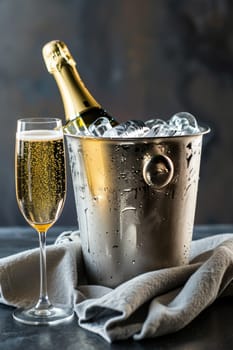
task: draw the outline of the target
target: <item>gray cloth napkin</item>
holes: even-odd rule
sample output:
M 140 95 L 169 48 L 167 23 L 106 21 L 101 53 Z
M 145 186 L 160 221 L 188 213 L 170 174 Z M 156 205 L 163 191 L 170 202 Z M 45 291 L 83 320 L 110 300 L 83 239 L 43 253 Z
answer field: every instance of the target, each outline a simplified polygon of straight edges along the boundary
M 80 326 L 100 335 L 109 342 L 125 339 L 132 337 L 136 340 L 150 337 L 154 337 L 174 332 L 184 327 L 189 323 L 218 297 L 225 295 L 233 295 L 233 290 L 231 283 L 233 276 L 233 234 L 221 234 L 195 241 L 191 243 L 190 264 L 183 266 L 157 270 L 140 275 L 128 281 L 113 289 L 102 286 L 84 285 L 84 273 L 80 240 L 77 232 L 66 232 L 61 235 L 54 245 L 47 247 L 48 285 L 50 299 L 54 303 L 64 303 L 73 305 L 77 315 Z M 39 281 L 38 275 L 39 271 L 39 251 L 35 249 L 0 259 L 0 301 L 8 305 L 17 306 L 24 306 L 30 304 L 38 299 Z
M 0 302 L 11 306 L 24 307 L 33 304 L 38 300 L 39 294 L 39 248 L 29 250 L 0 259 Z M 57 303 L 73 305 L 76 298 L 76 292 L 77 281 L 79 277 L 79 271 L 78 266 L 82 267 L 81 245 L 78 239 L 75 243 L 72 239 L 72 244 L 67 243 L 70 239 L 62 244 L 56 245 L 51 245 L 46 248 L 47 258 L 47 268 L 48 292 L 53 302 Z

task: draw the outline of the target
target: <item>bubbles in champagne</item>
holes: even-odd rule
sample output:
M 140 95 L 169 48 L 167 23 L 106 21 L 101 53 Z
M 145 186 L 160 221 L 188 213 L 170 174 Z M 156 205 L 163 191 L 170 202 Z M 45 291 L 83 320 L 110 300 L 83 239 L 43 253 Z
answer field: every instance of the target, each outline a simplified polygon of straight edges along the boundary
M 66 191 L 65 168 L 65 160 L 63 139 L 59 131 L 42 131 L 29 131 L 21 133 L 17 135 L 16 154 L 16 184 L 17 198 L 21 211 L 29 223 L 34 227 L 42 225 L 49 227 L 56 220 L 59 215 L 63 205 Z

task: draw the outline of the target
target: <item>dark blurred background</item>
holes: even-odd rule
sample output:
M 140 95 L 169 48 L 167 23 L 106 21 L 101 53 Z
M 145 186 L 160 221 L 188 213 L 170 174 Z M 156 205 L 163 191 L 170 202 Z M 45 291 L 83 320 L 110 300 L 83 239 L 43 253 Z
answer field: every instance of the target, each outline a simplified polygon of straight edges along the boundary
M 162 117 L 166 119 L 177 111 L 188 111 L 196 116 L 200 123 L 208 124 L 212 130 L 204 139 L 196 217 L 195 224 L 218 223 L 232 223 L 233 185 L 233 140 L 232 136 L 233 100 L 233 2 L 229 0 L 103 0 L 0 0 L 0 102 L 1 106 L 0 151 L 0 225 L 25 225 L 25 221 L 19 211 L 16 203 L 14 181 L 14 153 L 16 121 L 21 116 L 59 116 L 63 118 L 64 113 L 62 104 L 55 81 L 45 68 L 41 53 L 42 46 L 47 42 L 54 39 L 60 39 L 66 42 L 77 61 L 80 74 L 88 88 L 99 102 L 113 115 L 121 121 L 129 119 L 148 119 L 154 117 Z M 67 199 L 63 214 L 57 223 L 76 225 L 76 214 L 70 178 L 69 176 Z

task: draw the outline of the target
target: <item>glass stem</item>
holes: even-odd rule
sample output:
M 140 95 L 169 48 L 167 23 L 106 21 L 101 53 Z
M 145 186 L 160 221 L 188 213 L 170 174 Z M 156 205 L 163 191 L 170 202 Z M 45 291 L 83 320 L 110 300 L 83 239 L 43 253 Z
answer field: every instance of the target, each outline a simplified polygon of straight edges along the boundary
M 40 295 L 36 307 L 37 310 L 44 310 L 48 309 L 51 305 L 51 304 L 48 297 L 47 286 L 47 279 L 46 260 L 46 232 L 39 232 L 40 253 Z

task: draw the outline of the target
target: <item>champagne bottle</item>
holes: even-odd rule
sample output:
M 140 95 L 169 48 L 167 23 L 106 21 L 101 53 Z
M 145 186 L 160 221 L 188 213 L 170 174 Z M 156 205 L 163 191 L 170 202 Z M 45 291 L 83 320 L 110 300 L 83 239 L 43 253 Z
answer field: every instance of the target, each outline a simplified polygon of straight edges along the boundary
M 109 115 L 93 97 L 83 83 L 76 68 L 76 63 L 64 42 L 57 40 L 46 43 L 42 50 L 44 60 L 48 70 L 54 77 L 59 89 L 62 99 L 65 112 L 66 123 L 64 127 L 64 131 L 72 134 L 85 135 L 89 135 L 88 127 L 99 118 L 106 117 L 112 126 L 114 126 L 118 124 L 114 118 Z

